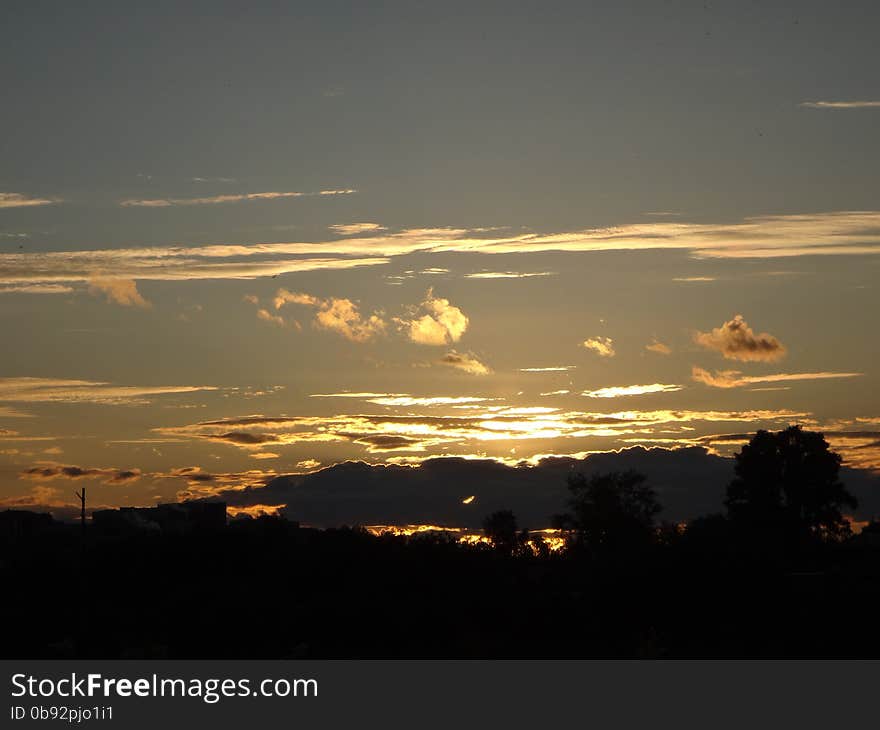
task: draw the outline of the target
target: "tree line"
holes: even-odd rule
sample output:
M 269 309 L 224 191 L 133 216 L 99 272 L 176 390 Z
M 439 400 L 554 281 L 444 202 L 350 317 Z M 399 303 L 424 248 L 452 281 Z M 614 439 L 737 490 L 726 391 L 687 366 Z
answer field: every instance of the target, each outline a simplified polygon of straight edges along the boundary
M 842 458 L 831 450 L 823 435 L 793 426 L 778 432 L 759 431 L 735 456 L 734 478 L 727 487 L 724 512 L 700 517 L 685 525 L 656 522 L 662 507 L 644 475 L 631 470 L 590 475 L 574 473 L 568 477 L 568 510 L 553 517 L 553 525 L 565 539 L 565 548 L 568 553 L 597 557 L 638 552 L 652 545 L 686 536 L 714 536 L 758 545 L 796 548 L 845 539 L 851 535 L 851 527 L 843 509 L 855 509 L 859 504 L 838 479 Z M 512 555 L 535 551 L 528 531 L 520 529 L 514 512 L 500 509 L 483 520 L 483 533 L 498 551 Z

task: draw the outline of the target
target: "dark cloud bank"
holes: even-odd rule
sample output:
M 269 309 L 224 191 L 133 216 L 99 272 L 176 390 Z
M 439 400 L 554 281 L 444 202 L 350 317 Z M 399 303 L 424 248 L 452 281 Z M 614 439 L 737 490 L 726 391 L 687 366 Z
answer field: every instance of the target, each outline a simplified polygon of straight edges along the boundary
M 513 509 L 522 526 L 534 528 L 548 527 L 551 515 L 563 511 L 568 496 L 566 478 L 570 472 L 592 473 L 631 469 L 644 473 L 665 507 L 659 518 L 678 521 L 722 510 L 725 489 L 733 474 L 733 460 L 709 454 L 703 447 L 669 449 L 635 447 L 620 452 L 594 454 L 582 460 L 563 457 L 546 458 L 536 466 L 508 466 L 492 460 L 468 460 L 457 458 L 432 458 L 415 467 L 345 462 L 311 474 L 279 476 L 265 486 L 221 493 L 221 498 L 234 506 L 287 504 L 282 515 L 305 524 L 326 527 L 347 524 L 428 524 L 479 528 L 484 516 L 498 509 Z M 840 476 L 860 501 L 859 515 L 869 517 L 880 508 L 880 478 L 864 470 L 843 469 Z M 464 505 L 461 500 L 474 494 L 473 503 Z

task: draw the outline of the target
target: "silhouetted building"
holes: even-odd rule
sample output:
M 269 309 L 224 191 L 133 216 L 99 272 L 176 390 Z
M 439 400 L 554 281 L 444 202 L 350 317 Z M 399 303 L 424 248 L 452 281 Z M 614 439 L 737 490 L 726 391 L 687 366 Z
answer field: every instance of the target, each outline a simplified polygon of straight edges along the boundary
M 93 512 L 92 518 L 95 529 L 102 532 L 116 534 L 127 534 L 135 532 L 152 532 L 166 534 L 187 534 L 209 532 L 223 529 L 226 525 L 226 504 L 222 502 L 184 502 L 178 503 L 161 504 L 154 507 L 124 507 L 117 509 L 100 510 Z
M 19 510 L 6 510 L 0 513 L 0 537 L 7 540 L 29 539 L 51 530 L 56 523 L 50 514 Z

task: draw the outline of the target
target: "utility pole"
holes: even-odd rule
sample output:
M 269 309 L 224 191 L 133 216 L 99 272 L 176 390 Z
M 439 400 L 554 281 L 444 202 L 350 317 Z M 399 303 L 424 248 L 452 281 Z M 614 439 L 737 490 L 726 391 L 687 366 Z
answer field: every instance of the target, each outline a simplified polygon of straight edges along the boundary
M 81 492 L 75 492 L 75 495 L 80 499 L 81 503 L 81 527 L 83 539 L 85 538 L 86 528 L 86 488 L 82 487 Z
M 84 486 L 80 492 L 75 492 L 76 497 L 81 501 L 81 530 L 80 553 L 78 568 L 77 590 L 78 594 L 76 603 L 78 614 L 78 619 L 76 623 L 75 643 L 77 656 L 81 657 L 85 651 L 85 641 L 88 634 L 87 625 L 89 613 L 84 602 L 89 598 L 84 588 L 86 580 L 86 489 Z

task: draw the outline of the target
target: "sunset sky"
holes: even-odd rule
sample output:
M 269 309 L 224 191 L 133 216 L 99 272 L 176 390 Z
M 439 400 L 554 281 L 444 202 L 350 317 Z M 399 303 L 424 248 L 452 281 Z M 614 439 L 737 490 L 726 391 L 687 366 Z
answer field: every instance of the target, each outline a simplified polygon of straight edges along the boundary
M 880 309 L 880 47 L 876 38 L 880 8 L 875 2 L 343 3 L 65 3 L 5 2 L 0 38 L 4 83 L 0 135 L 0 507 L 63 509 L 84 484 L 94 505 L 146 505 L 263 484 L 274 475 L 314 471 L 346 460 L 413 465 L 437 455 L 497 458 L 511 463 L 633 447 L 699 445 L 728 456 L 757 428 L 779 429 L 795 422 L 824 432 L 849 466 L 880 472 L 880 381 L 876 317 Z

